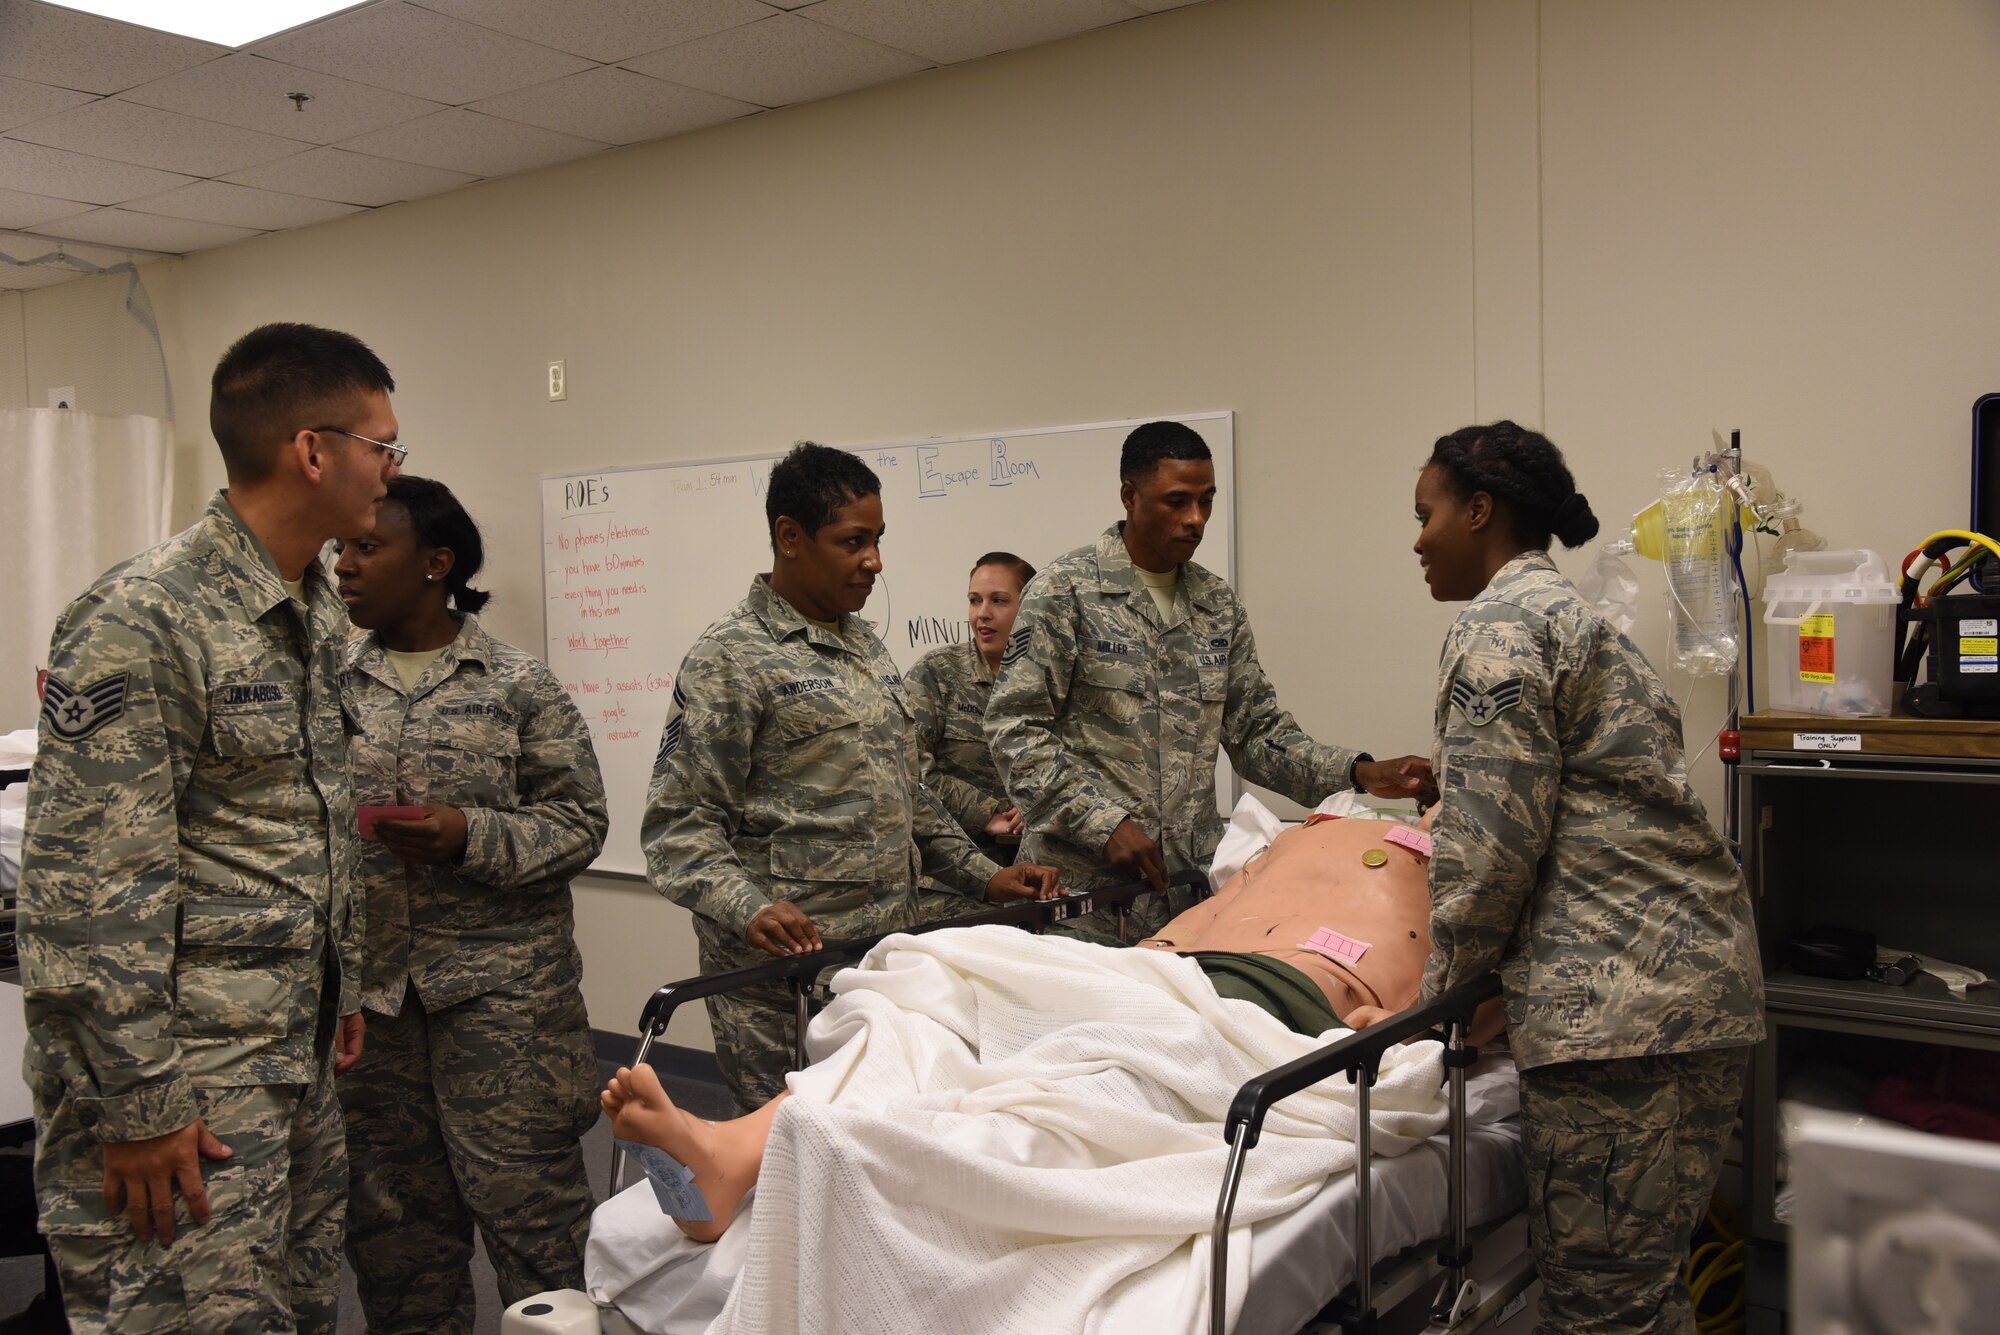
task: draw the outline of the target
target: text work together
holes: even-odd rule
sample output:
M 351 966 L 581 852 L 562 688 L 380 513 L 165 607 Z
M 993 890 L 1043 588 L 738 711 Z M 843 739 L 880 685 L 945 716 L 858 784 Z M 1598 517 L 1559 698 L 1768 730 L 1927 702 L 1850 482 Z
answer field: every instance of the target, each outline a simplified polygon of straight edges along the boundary
M 683 657 L 698 635 L 743 599 L 754 577 L 772 567 L 763 503 L 771 469 L 782 449 L 760 457 L 669 463 L 551 476 L 541 483 L 547 660 L 590 724 L 611 801 L 611 832 L 597 869 L 637 875 L 644 871 L 637 836 L 647 782 Z M 882 548 L 884 569 L 862 614 L 904 671 L 931 649 L 967 639 L 966 577 L 974 558 L 991 549 L 1012 550 L 1039 564 L 1093 540 L 1120 517 L 1117 490 L 1118 451 L 1133 421 L 848 447 L 881 477 L 886 527 Z M 1182 417 L 1214 450 L 1222 496 L 1231 495 L 1232 421 L 1227 412 Z M 1212 522 L 1199 559 L 1228 579 L 1234 541 L 1226 498 Z

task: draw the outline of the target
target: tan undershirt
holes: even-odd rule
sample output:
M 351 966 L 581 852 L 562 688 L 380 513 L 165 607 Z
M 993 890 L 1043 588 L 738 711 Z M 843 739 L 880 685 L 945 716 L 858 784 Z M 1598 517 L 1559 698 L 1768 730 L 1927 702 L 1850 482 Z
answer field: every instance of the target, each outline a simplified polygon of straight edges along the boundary
M 431 650 L 407 652 L 395 651 L 384 648 L 384 653 L 402 684 L 406 693 L 412 692 L 428 668 L 442 653 L 446 645 Z
M 292 580 L 286 580 L 280 579 L 290 598 L 303 605 L 307 603 L 304 587 L 304 580 L 302 575 L 300 579 Z
M 1164 573 L 1157 573 L 1135 566 L 1134 570 L 1151 596 L 1163 619 L 1171 617 L 1179 576 L 1179 567 Z

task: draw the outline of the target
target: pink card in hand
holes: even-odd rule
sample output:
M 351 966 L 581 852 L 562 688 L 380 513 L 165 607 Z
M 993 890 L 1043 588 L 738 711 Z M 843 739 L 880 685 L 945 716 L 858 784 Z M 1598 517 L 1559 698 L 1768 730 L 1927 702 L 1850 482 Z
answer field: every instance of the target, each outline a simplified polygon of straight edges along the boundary
M 1396 825 L 1385 832 L 1383 837 L 1385 842 L 1398 845 L 1408 849 L 1424 858 L 1430 858 L 1433 853 L 1433 841 L 1429 835 L 1408 826 Z
M 1326 928 L 1319 928 L 1302 946 L 1344 965 L 1351 966 L 1359 962 L 1370 948 L 1370 944 L 1350 938 Z
M 378 820 L 421 820 L 425 814 L 423 806 L 362 805 L 357 808 L 358 833 L 362 839 L 376 839 L 375 825 Z

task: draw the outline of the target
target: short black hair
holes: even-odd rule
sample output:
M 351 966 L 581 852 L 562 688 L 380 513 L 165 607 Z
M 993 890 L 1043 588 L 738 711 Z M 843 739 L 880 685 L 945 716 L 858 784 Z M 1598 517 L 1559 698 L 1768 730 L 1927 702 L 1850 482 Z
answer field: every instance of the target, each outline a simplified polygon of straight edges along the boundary
M 1004 551 L 992 551 L 979 557 L 969 573 L 975 573 L 982 567 L 995 566 L 1008 570 L 1015 575 L 1023 589 L 1035 577 L 1036 569 L 1032 564 L 1015 554 Z
M 490 601 L 491 593 L 470 589 L 469 582 L 483 566 L 483 543 L 479 527 L 445 483 L 426 478 L 400 474 L 388 484 L 384 504 L 396 504 L 405 509 L 416 537 L 425 547 L 450 549 L 455 559 L 444 585 L 454 607 L 464 613 L 477 613 Z
M 1206 461 L 1213 459 L 1210 447 L 1197 432 L 1182 422 L 1164 420 L 1145 423 L 1128 434 L 1121 450 L 1120 479 L 1135 482 L 1148 478 L 1162 460 Z
M 1548 438 L 1506 419 L 1487 425 L 1466 427 L 1437 440 L 1425 467 L 1436 467 L 1447 488 L 1462 503 L 1480 491 L 1489 494 L 1504 513 L 1515 538 L 1531 549 L 1546 549 L 1554 538 L 1574 549 L 1599 533 L 1600 523 L 1579 491 L 1559 449 Z
M 775 526 L 780 517 L 792 518 L 809 537 L 816 535 L 838 509 L 863 497 L 881 494 L 880 482 L 873 470 L 854 453 L 807 441 L 796 444 L 771 470 L 765 497 L 766 522 L 775 549 Z
M 253 483 L 267 478 L 273 470 L 279 445 L 300 430 L 330 424 L 328 414 L 339 415 L 356 393 L 394 391 L 394 381 L 381 359 L 353 335 L 300 323 L 281 322 L 262 325 L 239 338 L 218 362 L 211 381 L 210 425 L 232 482 Z

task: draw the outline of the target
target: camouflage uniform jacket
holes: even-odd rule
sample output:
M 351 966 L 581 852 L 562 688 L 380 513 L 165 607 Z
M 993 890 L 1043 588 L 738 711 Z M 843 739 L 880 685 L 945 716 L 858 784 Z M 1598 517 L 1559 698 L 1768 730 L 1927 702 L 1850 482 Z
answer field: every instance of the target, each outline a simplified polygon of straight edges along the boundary
M 1004 782 L 1027 824 L 1020 859 L 1059 866 L 1067 889 L 1085 889 L 1112 881 L 1101 852 L 1120 822 L 1133 818 L 1158 845 L 1170 871 L 1206 868 L 1222 833 L 1215 791 L 1217 748 L 1225 749 L 1240 775 L 1310 806 L 1350 786 L 1357 751 L 1316 744 L 1281 707 L 1258 659 L 1247 612 L 1225 581 L 1193 562 L 1182 564 L 1172 615 L 1163 619 L 1130 560 L 1117 525 L 1096 542 L 1053 561 L 1028 585 L 986 713 L 986 735 Z
M 695 641 L 680 669 L 651 783 L 641 837 L 652 884 L 739 947 L 754 913 L 774 901 L 792 900 L 831 938 L 907 926 L 922 870 L 976 897 L 999 869 L 967 840 L 919 778 L 917 745 L 898 670 L 879 640 L 858 616 L 844 616 L 833 633 L 807 621 L 759 576 L 744 601 Z
M 976 843 L 986 839 L 985 826 L 995 815 L 1011 807 L 984 734 L 984 715 L 995 679 L 976 641 L 936 648 L 917 662 L 904 677 L 904 690 L 915 721 L 924 781 L 960 826 Z
M 1763 1034 L 1761 973 L 1747 884 L 1687 780 L 1678 708 L 1635 646 L 1586 604 L 1542 551 L 1511 560 L 1456 620 L 1444 644 L 1433 756 L 1443 796 L 1430 868 L 1433 952 L 1424 978 L 1426 996 L 1498 967 L 1505 987 L 1510 1042 L 1521 1066 L 1665 1054 L 1755 1043 Z
M 573 910 L 569 881 L 600 853 L 608 823 L 605 791 L 587 725 L 551 671 L 532 655 L 496 641 L 467 615 L 457 636 L 407 694 L 375 634 L 349 644 L 344 699 L 356 727 L 351 753 L 356 797 L 359 804 L 442 803 L 466 814 L 467 846 L 455 865 L 407 865 L 377 841 L 362 841 L 359 870 L 368 908 L 362 1002 L 369 1010 L 397 1015 L 411 981 L 429 1012 L 455 1005 L 573 953 Z
M 338 1014 L 358 1009 L 360 910 L 352 889 L 354 818 L 338 682 L 347 617 L 323 569 L 315 562 L 304 571 L 305 611 L 290 599 L 268 552 L 219 494 L 195 526 L 107 572 L 58 619 L 31 783 L 19 918 L 29 1062 L 63 1082 L 84 1124 L 103 1142 L 151 1138 L 182 1128 L 198 1116 L 192 1087 L 309 1083 L 319 1077 L 324 989 L 336 988 Z

